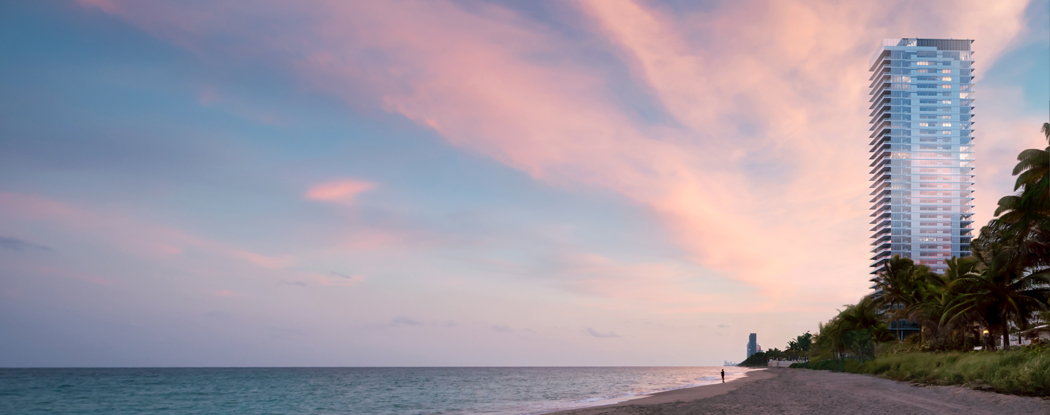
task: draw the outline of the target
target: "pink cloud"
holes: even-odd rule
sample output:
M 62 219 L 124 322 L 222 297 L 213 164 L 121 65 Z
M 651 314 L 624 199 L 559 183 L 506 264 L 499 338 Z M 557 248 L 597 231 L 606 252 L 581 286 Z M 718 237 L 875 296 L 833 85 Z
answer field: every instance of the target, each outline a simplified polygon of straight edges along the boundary
M 243 295 L 229 290 L 218 290 L 211 293 L 214 296 L 228 298 L 233 298 L 242 296 Z
M 279 256 L 263 255 L 229 244 L 196 235 L 171 227 L 141 220 L 123 212 L 104 212 L 94 211 L 71 204 L 47 199 L 39 196 L 0 192 L 0 219 L 6 218 L 22 221 L 34 221 L 61 226 L 98 241 L 103 241 L 119 249 L 149 258 L 171 258 L 191 250 L 234 259 L 262 268 L 273 269 L 288 267 L 294 263 L 294 258 L 286 255 Z
M 988 68 L 1022 33 L 1026 1 L 886 2 L 877 7 L 857 2 L 815 1 L 749 1 L 729 3 L 709 12 L 673 12 L 628 1 L 577 2 L 593 42 L 574 41 L 498 6 L 462 8 L 448 2 L 326 2 L 292 5 L 280 3 L 219 3 L 195 9 L 112 1 L 99 6 L 156 35 L 201 51 L 209 34 L 220 34 L 240 39 L 260 50 L 278 50 L 300 58 L 277 62 L 300 72 L 303 84 L 356 105 L 366 99 L 436 131 L 452 145 L 491 158 L 555 186 L 605 188 L 654 211 L 699 264 L 760 288 L 771 304 L 852 301 L 867 288 L 868 227 L 867 114 L 867 59 L 884 36 L 975 37 L 979 68 Z M 674 122 L 660 124 L 641 122 L 612 97 L 606 68 L 577 59 L 579 49 L 597 47 L 621 58 L 639 87 L 648 92 Z M 346 202 L 370 188 L 358 181 L 325 183 L 307 191 L 307 199 Z M 220 23 L 230 16 L 260 16 L 297 16 L 275 30 Z M 589 289 L 603 289 L 596 281 Z
M 320 184 L 313 186 L 306 192 L 305 197 L 312 200 L 335 202 L 350 204 L 360 194 L 375 188 L 377 185 L 371 182 L 354 179 L 344 179 Z

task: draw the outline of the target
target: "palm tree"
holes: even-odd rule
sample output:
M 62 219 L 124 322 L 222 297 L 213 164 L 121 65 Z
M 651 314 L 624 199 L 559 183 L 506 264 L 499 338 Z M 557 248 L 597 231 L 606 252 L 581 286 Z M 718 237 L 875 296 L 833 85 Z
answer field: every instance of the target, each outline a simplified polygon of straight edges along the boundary
M 1005 243 L 994 234 L 986 234 L 982 231 L 980 246 L 974 249 L 975 258 L 979 261 L 979 272 L 969 272 L 956 282 L 959 286 L 959 295 L 953 299 L 945 313 L 950 314 L 949 321 L 954 320 L 966 315 L 977 313 L 995 331 L 1002 335 L 1004 349 L 1009 348 L 1009 323 L 1013 323 L 1022 329 L 1027 329 L 1029 320 L 1034 312 L 1050 310 L 1050 272 L 1028 272 L 1020 265 L 1025 259 L 1016 246 Z
M 1050 170 L 1050 150 L 1046 149 L 1028 149 L 1021 152 L 1018 157 L 1018 163 L 1011 174 L 1018 176 L 1015 185 L 1015 191 L 1023 187 L 1027 188 L 1036 187 L 1041 183 L 1045 184 L 1047 181 L 1047 175 Z
M 808 332 L 804 334 L 797 336 L 795 340 L 789 340 L 787 349 L 785 351 L 788 355 L 789 359 L 793 360 L 797 360 L 801 357 L 807 355 L 811 351 L 813 343 L 813 335 Z
M 953 257 L 945 261 L 948 267 L 944 274 L 929 272 L 922 274 L 916 281 L 912 296 L 912 302 L 903 310 L 907 318 L 919 322 L 921 328 L 920 339 L 920 344 L 926 344 L 927 332 L 936 341 L 934 347 L 959 347 L 964 343 L 963 339 L 955 339 L 950 345 L 944 335 L 953 333 L 967 323 L 967 319 L 956 319 L 949 322 L 945 317 L 952 301 L 957 295 L 958 280 L 963 276 L 975 270 L 979 262 L 975 257 Z
M 834 359 L 838 362 L 839 369 L 843 369 L 843 362 L 846 352 L 846 328 L 843 320 L 840 318 L 843 312 L 841 310 L 838 316 L 834 317 L 825 324 L 818 322 L 818 333 L 814 339 L 814 344 L 819 360 Z
M 916 266 L 911 258 L 903 258 L 895 254 L 891 259 L 884 264 L 882 269 L 875 277 L 870 280 L 874 285 L 876 292 L 873 296 L 874 304 L 889 308 L 890 314 L 896 322 L 898 339 L 902 338 L 900 319 L 906 313 L 904 309 L 915 301 L 916 280 L 929 272 L 929 268 L 925 266 Z
M 1043 150 L 1037 149 L 1029 149 L 1021 152 L 1013 172 L 1017 177 L 1014 190 L 1021 190 L 1018 194 L 1004 197 L 999 200 L 998 207 L 994 213 L 996 218 L 988 224 L 989 230 L 1016 245 L 1025 259 L 1020 266 L 1045 268 L 1050 267 L 1050 146 Z M 1042 131 L 1050 144 L 1050 123 L 1044 123 Z
M 1027 328 L 1028 319 L 1033 312 L 1050 308 L 1050 215 L 1050 146 L 1044 150 L 1029 149 L 1020 153 L 1013 174 L 1018 176 L 1014 191 L 1021 190 L 1018 194 L 1001 198 L 994 218 L 981 231 L 981 235 L 971 243 L 971 249 L 981 265 L 980 272 L 972 272 L 960 280 L 964 289 L 951 309 L 951 318 L 955 319 L 964 313 L 979 313 L 992 328 L 1001 332 L 1004 347 L 1009 347 L 1008 326 L 1012 321 L 1023 329 Z M 1050 145 L 1050 123 L 1043 123 L 1042 131 Z
M 959 294 L 964 284 L 958 283 L 962 278 L 978 271 L 980 264 L 979 260 L 973 256 L 959 258 L 953 257 L 946 261 L 947 268 L 941 277 L 942 287 L 941 295 L 935 299 L 937 312 L 931 313 L 929 317 L 937 323 L 939 330 L 958 334 L 959 338 L 955 342 L 956 346 L 965 346 L 967 333 L 972 329 L 975 341 L 980 337 L 974 325 L 980 318 L 977 314 L 971 313 L 949 323 L 950 317 L 948 310 L 952 303 Z
M 865 296 L 857 304 L 848 306 L 839 316 L 843 323 L 845 345 L 856 351 L 858 358 L 862 361 L 865 356 L 874 358 L 874 342 L 887 341 L 894 337 L 882 321 L 882 308 L 872 296 Z

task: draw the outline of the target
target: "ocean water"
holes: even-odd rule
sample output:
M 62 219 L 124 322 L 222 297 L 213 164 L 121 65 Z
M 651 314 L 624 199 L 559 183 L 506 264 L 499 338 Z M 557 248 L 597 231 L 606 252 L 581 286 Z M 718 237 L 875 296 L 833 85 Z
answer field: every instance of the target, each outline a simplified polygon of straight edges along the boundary
M 540 367 L 500 368 L 196 368 L 84 369 L 0 369 L 0 414 L 387 414 L 391 415 L 444 414 L 535 414 L 618 402 L 657 392 L 720 382 L 719 371 L 725 368 L 727 381 L 744 376 L 748 369 L 735 367 Z

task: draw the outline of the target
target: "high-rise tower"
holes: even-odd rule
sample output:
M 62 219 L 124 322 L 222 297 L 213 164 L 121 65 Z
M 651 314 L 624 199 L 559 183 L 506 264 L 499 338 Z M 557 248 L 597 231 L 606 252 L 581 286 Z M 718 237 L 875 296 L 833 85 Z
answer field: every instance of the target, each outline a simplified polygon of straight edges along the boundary
M 974 40 L 905 38 L 885 40 L 868 63 L 871 71 L 871 146 L 872 202 L 873 274 L 894 254 L 911 258 L 918 264 L 930 266 L 934 271 L 943 272 L 946 268 L 944 260 L 953 256 L 967 256 L 972 235 L 974 188 L 973 82 L 974 72 L 971 45 Z

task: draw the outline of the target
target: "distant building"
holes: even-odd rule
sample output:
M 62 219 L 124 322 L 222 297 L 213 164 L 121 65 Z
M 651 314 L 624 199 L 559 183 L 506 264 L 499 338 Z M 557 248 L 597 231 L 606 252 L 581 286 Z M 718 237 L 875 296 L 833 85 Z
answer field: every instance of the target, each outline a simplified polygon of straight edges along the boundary
M 749 341 L 747 345 L 747 357 L 750 357 L 757 352 L 758 345 L 757 344 L 757 337 L 755 333 L 751 333 L 749 336 Z
M 895 38 L 884 41 L 870 60 L 871 82 L 871 126 L 870 130 L 872 190 L 872 274 L 876 274 L 893 255 L 914 259 L 916 264 L 929 266 L 935 272 L 945 272 L 945 258 L 970 256 L 974 202 L 974 95 L 973 39 L 951 39 Z

